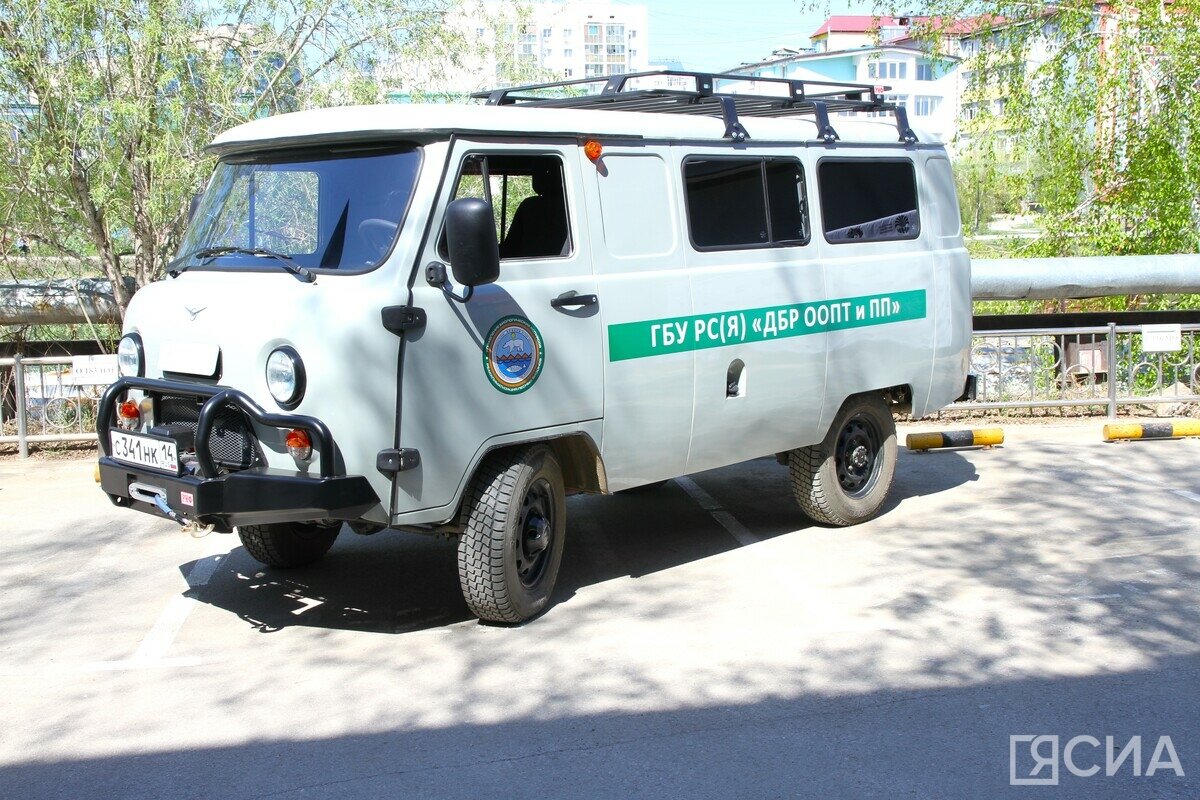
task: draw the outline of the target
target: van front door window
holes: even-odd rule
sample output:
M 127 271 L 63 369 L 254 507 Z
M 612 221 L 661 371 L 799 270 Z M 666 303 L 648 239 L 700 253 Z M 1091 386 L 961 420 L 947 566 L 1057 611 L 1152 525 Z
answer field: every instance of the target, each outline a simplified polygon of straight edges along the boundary
M 492 205 L 501 260 L 567 257 L 572 252 L 572 240 L 569 227 L 562 163 L 557 157 L 545 155 L 472 155 L 465 159 L 456 183 L 454 199 L 469 197 L 483 199 Z M 448 258 L 444 237 L 438 248 L 444 258 Z

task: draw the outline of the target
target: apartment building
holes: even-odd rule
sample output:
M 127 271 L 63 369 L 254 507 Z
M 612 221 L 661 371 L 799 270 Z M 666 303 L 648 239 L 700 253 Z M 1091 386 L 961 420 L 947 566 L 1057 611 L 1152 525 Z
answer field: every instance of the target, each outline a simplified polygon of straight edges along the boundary
M 487 0 L 464 4 L 443 23 L 459 35 L 464 44 L 451 67 L 417 61 L 401 61 L 388 65 L 383 72 L 384 82 L 389 88 L 388 99 L 393 102 L 407 102 L 414 99 L 463 99 L 472 92 L 517 83 L 604 77 L 649 69 L 649 28 L 647 6 L 592 0 L 563 0 L 515 5 Z
M 809 36 L 812 51 L 820 53 L 835 52 L 871 46 L 879 42 L 886 41 L 907 35 L 910 17 L 900 17 L 865 15 L 833 15 Z
M 886 95 L 888 100 L 906 108 L 913 125 L 935 134 L 945 142 L 953 141 L 958 131 L 960 83 L 958 73 L 959 57 L 952 55 L 932 55 L 913 45 L 875 44 L 868 23 L 877 18 L 865 17 L 852 24 L 833 21 L 846 18 L 831 17 L 812 37 L 823 45 L 832 44 L 849 46 L 834 50 L 777 51 L 768 59 L 727 70 L 732 74 L 771 78 L 841 81 L 891 87 Z
M 529 20 L 522 25 L 519 36 L 519 55 L 523 58 L 533 58 L 540 67 L 563 79 L 599 77 L 647 70 L 649 66 L 648 15 L 646 6 L 599 2 L 592 0 L 567 0 L 563 2 L 547 2 L 531 4 Z

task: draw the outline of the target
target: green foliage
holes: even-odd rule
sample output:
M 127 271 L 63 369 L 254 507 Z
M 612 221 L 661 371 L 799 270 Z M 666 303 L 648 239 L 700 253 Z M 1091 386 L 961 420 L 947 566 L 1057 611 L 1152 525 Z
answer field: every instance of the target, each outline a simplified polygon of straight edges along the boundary
M 1010 0 L 925 0 L 919 4 L 875 2 L 874 14 L 911 16 L 918 20 L 911 33 L 926 51 L 964 57 L 960 67 L 966 83 L 958 139 L 953 143 L 965 230 L 982 232 L 988 218 L 1017 202 L 1037 212 L 1038 238 L 998 242 L 968 242 L 974 258 L 1191 253 L 1200 252 L 1200 0 L 1117 0 L 1099 5 L 1092 0 L 1060 0 L 1052 4 Z M 1017 313 L 1044 310 L 1120 310 L 1200 307 L 1200 295 L 1118 297 L 1076 301 L 977 304 L 977 313 Z
M 1044 301 L 1021 300 L 1023 301 L 977 301 L 973 303 L 973 314 L 978 315 L 997 315 L 1043 313 L 1047 310 L 1044 306 Z
M 139 287 L 159 276 L 178 244 L 191 198 L 212 168 L 202 149 L 219 132 L 247 119 L 314 106 L 379 101 L 384 94 L 374 76 L 381 65 L 431 52 L 446 55 L 461 38 L 440 24 L 451 0 L 259 0 L 254 3 L 188 0 L 12 0 L 0 7 L 0 240 L 24 237 L 40 255 L 97 256 L 103 273 L 118 285 L 121 275 L 134 276 Z M 117 298 L 123 308 L 129 299 L 120 287 Z
M 1025 177 L 1022 173 L 1006 168 L 993 157 L 985 153 L 971 151 L 955 161 L 954 172 L 964 231 L 969 236 L 986 232 L 986 224 L 998 214 L 1015 214 L 1020 212 L 1027 188 Z
M 1051 6 L 1006 0 L 980 3 L 957 0 L 929 0 L 920 11 L 941 18 L 975 18 L 978 28 L 970 38 L 980 45 L 962 66 L 974 78 L 963 100 L 988 108 L 1003 107 L 997 117 L 968 127 L 971 148 L 1002 145 L 1012 153 L 1006 168 L 1023 170 L 1028 182 L 1028 199 L 1043 211 L 1039 223 L 1044 233 L 1022 253 L 1031 256 L 1106 255 L 1196 252 L 1200 245 L 1200 92 L 1195 84 L 1200 74 L 1200 0 L 1122 0 L 1102 5 L 1083 0 L 1066 0 Z M 938 48 L 951 44 L 936 24 L 923 31 L 927 46 Z

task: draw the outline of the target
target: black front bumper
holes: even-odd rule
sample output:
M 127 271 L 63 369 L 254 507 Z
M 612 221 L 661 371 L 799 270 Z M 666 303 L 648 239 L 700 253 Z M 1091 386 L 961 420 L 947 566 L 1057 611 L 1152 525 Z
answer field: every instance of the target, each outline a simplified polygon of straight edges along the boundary
M 107 389 L 100 402 L 97 430 L 102 454 L 99 467 L 101 487 L 114 504 L 169 518 L 182 518 L 226 530 L 242 525 L 325 520 L 357 520 L 380 500 L 364 476 L 341 474 L 336 446 L 328 429 L 320 420 L 305 416 L 267 413 L 242 392 L 224 387 L 144 378 L 122 378 Z M 194 431 L 196 462 L 194 468 L 174 475 L 119 461 L 109 454 L 109 431 L 113 423 L 116 400 L 130 389 L 138 389 L 150 394 L 192 395 L 204 399 Z M 307 429 L 319 454 L 318 475 L 258 466 L 235 471 L 222 471 L 208 453 L 208 441 L 218 410 L 231 404 L 257 423 L 268 427 Z M 140 484 L 163 496 L 174 517 L 152 502 L 136 497 L 146 492 L 131 492 L 130 484 Z
M 167 517 L 156 505 L 130 497 L 130 483 L 139 483 L 164 490 L 168 506 L 182 517 L 226 531 L 240 525 L 330 519 L 351 521 L 359 518 L 380 501 L 364 476 L 312 477 L 295 472 L 265 468 L 254 468 L 209 479 L 189 474 L 177 476 L 146 470 L 103 456 L 100 460 L 101 488 L 116 505 Z

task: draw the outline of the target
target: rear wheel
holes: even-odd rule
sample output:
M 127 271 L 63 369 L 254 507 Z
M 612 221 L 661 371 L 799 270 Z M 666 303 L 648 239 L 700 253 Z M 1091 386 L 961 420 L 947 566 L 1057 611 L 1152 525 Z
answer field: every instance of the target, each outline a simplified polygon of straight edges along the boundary
M 315 523 L 278 523 L 273 524 L 250 526 L 239 526 L 237 530 L 242 544 L 251 556 L 265 565 L 281 568 L 299 567 L 316 562 L 324 556 L 332 546 L 340 530 L 340 523 L 333 525 L 322 525 Z
M 835 526 L 848 526 L 867 521 L 878 514 L 889 493 L 894 474 L 897 455 L 895 425 L 888 404 L 879 395 L 864 395 L 848 399 L 822 443 L 789 452 L 788 464 L 795 497 L 805 514 L 818 523 Z
M 565 525 L 565 490 L 561 468 L 551 449 L 541 444 L 516 450 L 508 450 L 488 456 L 479 467 L 466 500 L 466 522 L 459 540 L 458 563 L 461 588 L 471 611 L 483 620 L 511 623 L 526 621 L 543 610 L 549 601 L 561 563 Z

